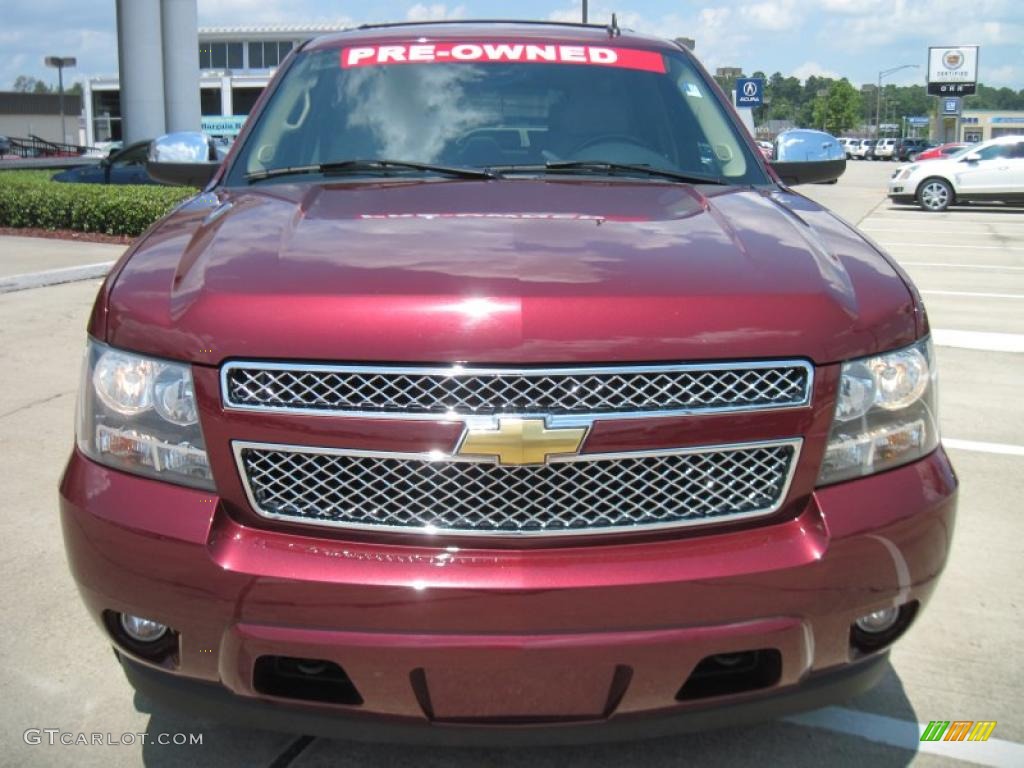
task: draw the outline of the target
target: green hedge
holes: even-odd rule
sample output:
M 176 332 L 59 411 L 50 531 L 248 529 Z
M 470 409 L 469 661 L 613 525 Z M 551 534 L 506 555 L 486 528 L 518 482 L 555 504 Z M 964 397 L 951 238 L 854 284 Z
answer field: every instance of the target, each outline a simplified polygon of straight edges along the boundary
M 196 189 L 180 187 L 62 183 L 50 180 L 55 171 L 11 170 L 0 172 L 0 226 L 17 228 L 32 227 L 54 230 L 61 229 L 120 235 L 137 236 L 181 201 L 197 193 Z

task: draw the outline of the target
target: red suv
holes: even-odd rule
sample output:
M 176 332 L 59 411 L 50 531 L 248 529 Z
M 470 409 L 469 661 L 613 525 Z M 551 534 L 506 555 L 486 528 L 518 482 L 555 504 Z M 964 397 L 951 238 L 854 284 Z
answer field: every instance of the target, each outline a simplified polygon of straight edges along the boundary
M 110 273 L 91 314 L 74 450 L 61 485 L 61 512 L 69 563 L 88 610 L 110 638 L 131 684 L 154 700 L 254 725 L 355 738 L 490 744 L 628 738 L 765 718 L 842 699 L 872 686 L 885 669 L 888 648 L 908 627 L 934 590 L 951 542 L 957 481 L 937 435 L 935 365 L 924 307 L 908 276 L 852 227 L 783 183 L 836 178 L 846 160 L 768 165 L 713 81 L 685 47 L 608 26 L 451 23 L 365 27 L 304 43 L 284 63 L 221 164 L 202 135 L 173 135 L 154 142 L 149 171 L 158 178 L 208 181 L 207 187 L 140 238 Z

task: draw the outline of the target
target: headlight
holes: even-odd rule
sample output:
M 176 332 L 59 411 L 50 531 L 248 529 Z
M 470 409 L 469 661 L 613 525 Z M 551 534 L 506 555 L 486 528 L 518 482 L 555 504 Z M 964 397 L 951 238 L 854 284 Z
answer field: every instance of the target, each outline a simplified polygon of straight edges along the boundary
M 818 484 L 825 485 L 870 474 L 911 462 L 932 452 L 939 444 L 936 389 L 937 378 L 930 338 L 915 345 L 883 355 L 843 363 L 837 397 L 836 408 Z
M 121 470 L 185 485 L 213 490 L 213 481 L 200 428 L 191 371 L 188 365 L 133 354 L 90 341 L 87 348 L 77 415 L 77 444 L 83 453 L 99 463 Z
M 916 165 L 909 165 L 901 170 L 896 177 L 897 180 L 906 180 L 917 170 L 918 166 Z

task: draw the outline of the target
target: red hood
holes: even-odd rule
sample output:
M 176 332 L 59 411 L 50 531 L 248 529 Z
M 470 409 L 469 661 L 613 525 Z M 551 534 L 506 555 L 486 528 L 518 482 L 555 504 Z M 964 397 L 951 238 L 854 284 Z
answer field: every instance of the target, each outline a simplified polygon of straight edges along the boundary
M 157 226 L 112 275 L 105 337 L 112 345 L 212 365 L 230 357 L 345 361 L 523 363 L 707 360 L 717 358 L 808 357 L 821 364 L 911 343 L 916 334 L 912 295 L 888 262 L 850 228 L 807 199 L 785 192 L 647 183 L 573 181 L 531 180 L 269 185 L 199 197 Z M 101 311 L 92 332 L 104 337 Z

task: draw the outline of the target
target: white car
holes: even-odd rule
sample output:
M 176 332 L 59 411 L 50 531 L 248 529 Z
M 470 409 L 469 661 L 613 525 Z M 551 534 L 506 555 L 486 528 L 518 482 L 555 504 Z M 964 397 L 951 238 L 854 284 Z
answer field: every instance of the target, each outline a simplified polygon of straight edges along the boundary
M 873 147 L 876 141 L 869 139 L 863 139 L 859 140 L 854 140 L 850 150 L 850 155 L 851 159 L 867 159 L 868 153 Z
M 874 148 L 873 159 L 878 160 L 887 160 L 892 159 L 898 140 L 894 138 L 884 138 L 878 140 Z
M 891 176 L 888 188 L 888 197 L 895 203 L 912 204 L 916 202 L 923 210 L 936 212 L 942 211 L 954 203 L 983 202 L 1024 203 L 1024 136 L 1005 136 L 967 147 L 947 158 L 900 166 Z

